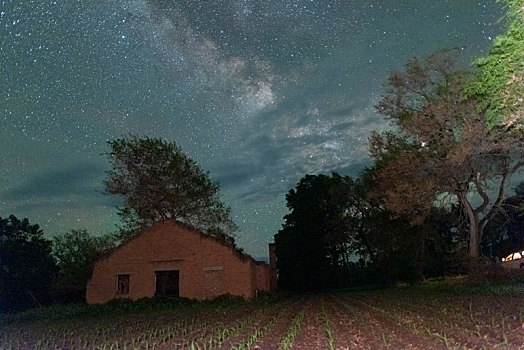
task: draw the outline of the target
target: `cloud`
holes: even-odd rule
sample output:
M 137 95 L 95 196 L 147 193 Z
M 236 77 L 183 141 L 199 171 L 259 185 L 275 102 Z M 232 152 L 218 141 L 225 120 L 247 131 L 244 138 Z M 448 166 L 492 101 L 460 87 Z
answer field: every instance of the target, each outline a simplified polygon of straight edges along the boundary
M 367 139 L 371 130 L 381 130 L 388 126 L 376 113 L 369 99 L 363 99 L 359 102 L 343 103 L 334 104 L 331 100 L 320 99 L 315 93 L 303 91 L 306 101 L 318 102 L 306 102 L 301 98 L 283 101 L 264 113 L 260 113 L 245 132 L 244 141 L 235 146 L 230 156 L 231 162 L 214 170 L 221 180 L 226 191 L 231 191 L 233 199 L 246 203 L 254 201 L 270 201 L 279 197 L 283 199 L 288 190 L 294 186 L 306 174 L 330 173 L 334 171 L 355 176 L 371 161 L 367 154 Z
M 250 55 L 246 57 L 239 55 L 233 55 L 203 33 L 193 28 L 190 23 L 174 3 L 149 0 L 145 2 L 149 11 L 149 16 L 151 23 L 151 38 L 157 46 L 163 57 L 163 62 L 180 81 L 188 87 L 192 87 L 195 91 L 205 91 L 208 99 L 215 94 L 230 101 L 233 105 L 233 112 L 236 117 L 244 118 L 252 116 L 266 107 L 274 103 L 275 99 L 273 88 L 274 75 L 270 63 L 258 57 Z
M 116 207 L 122 205 L 122 197 L 103 195 L 102 181 L 104 169 L 101 163 L 88 162 L 81 164 L 75 164 L 52 171 L 45 171 L 37 175 L 33 175 L 16 187 L 9 188 L 0 194 L 0 201 L 3 205 L 3 215 L 13 214 L 22 217 L 28 217 L 32 222 L 36 222 L 47 231 L 56 233 L 70 229 L 73 222 L 76 227 L 87 228 L 94 232 L 107 232 L 114 229 L 113 225 L 116 220 Z
M 239 186 L 248 184 L 262 172 L 262 167 L 258 164 L 252 162 L 248 164 L 239 162 L 224 162 L 213 171 L 213 179 L 219 182 L 221 190 L 226 191 L 238 191 Z
M 94 194 L 103 190 L 102 183 L 104 168 L 99 164 L 91 162 L 74 164 L 69 167 L 63 169 L 45 172 L 34 176 L 21 185 L 12 189 L 8 189 L 3 193 L 3 197 L 8 200 L 20 200 L 44 198 L 52 198 L 74 196 L 82 196 L 90 192 Z

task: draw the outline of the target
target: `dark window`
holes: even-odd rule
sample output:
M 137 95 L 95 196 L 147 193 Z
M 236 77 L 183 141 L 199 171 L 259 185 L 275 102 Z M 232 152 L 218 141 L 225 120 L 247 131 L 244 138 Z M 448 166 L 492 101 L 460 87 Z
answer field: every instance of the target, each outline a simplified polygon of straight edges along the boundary
M 160 296 L 179 296 L 179 270 L 173 270 L 169 271 L 155 271 L 156 283 L 156 291 L 155 295 Z
M 117 277 L 117 294 L 120 295 L 124 295 L 129 294 L 129 290 L 130 274 L 118 274 Z

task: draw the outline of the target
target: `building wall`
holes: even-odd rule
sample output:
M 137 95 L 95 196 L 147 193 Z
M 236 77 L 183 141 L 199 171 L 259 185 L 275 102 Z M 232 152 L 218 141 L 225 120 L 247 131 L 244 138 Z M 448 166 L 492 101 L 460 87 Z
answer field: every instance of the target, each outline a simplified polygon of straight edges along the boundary
M 256 287 L 256 291 L 261 292 L 266 291 L 270 291 L 270 272 L 269 267 L 266 263 L 262 262 L 257 262 L 255 263 Z
M 154 296 L 156 287 L 155 271 L 170 270 L 179 270 L 179 297 L 205 299 L 228 293 L 232 295 L 250 298 L 256 296 L 256 290 L 269 290 L 269 270 L 266 264 L 261 265 L 248 256 L 235 253 L 231 247 L 185 225 L 172 220 L 168 220 L 155 224 L 128 242 L 99 259 L 95 265 L 92 277 L 88 283 L 86 297 L 88 303 L 102 303 L 115 298 L 125 298 L 136 299 Z M 117 295 L 117 274 L 129 274 L 129 294 Z

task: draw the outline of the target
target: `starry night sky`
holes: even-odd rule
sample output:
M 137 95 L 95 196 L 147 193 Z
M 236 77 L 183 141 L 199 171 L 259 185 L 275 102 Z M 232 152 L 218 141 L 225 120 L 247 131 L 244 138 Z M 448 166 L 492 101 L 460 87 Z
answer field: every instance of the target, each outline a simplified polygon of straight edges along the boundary
M 355 177 L 369 162 L 366 143 L 370 130 L 385 130 L 389 124 L 373 111 L 389 71 L 402 68 L 408 57 L 423 56 L 445 46 L 463 49 L 465 62 L 486 52 L 493 38 L 503 30 L 503 7 L 494 0 L 331 0 L 169 0 L 0 0 L 0 217 L 12 214 L 40 225 L 48 236 L 74 229 L 85 229 L 94 234 L 115 231 L 116 208 L 123 200 L 103 193 L 102 181 L 109 166 L 103 153 L 109 150 L 106 140 L 134 134 L 174 140 L 221 186 L 222 199 L 232 207 L 233 218 L 240 227 L 237 243 L 255 257 L 267 256 L 267 245 L 283 223 L 285 195 L 306 174 L 337 172 Z

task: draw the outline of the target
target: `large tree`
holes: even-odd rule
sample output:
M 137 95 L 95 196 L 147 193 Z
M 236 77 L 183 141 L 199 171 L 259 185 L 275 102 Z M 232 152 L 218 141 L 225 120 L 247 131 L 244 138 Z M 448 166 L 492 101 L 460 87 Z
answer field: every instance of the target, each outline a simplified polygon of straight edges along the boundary
M 237 228 L 230 217 L 230 209 L 219 199 L 219 185 L 211 181 L 208 175 L 189 156 L 185 155 L 175 142 L 169 142 L 156 138 L 130 136 L 132 137 L 108 141 L 112 151 L 107 155 L 113 168 L 107 174 L 105 185 L 108 193 L 121 195 L 125 197 L 125 206 L 121 208 L 119 213 L 125 224 L 124 232 L 135 232 L 139 229 L 149 226 L 156 221 L 167 219 L 179 220 L 225 240 L 232 241 L 231 234 Z
M 4 219 L 0 218 L 0 311 L 15 311 L 41 305 L 48 301 L 51 284 L 56 276 L 57 268 L 51 254 L 51 242 L 43 238 L 43 232 L 38 225 L 31 225 L 27 218 L 20 220 L 12 215 Z
M 405 215 L 415 224 L 420 224 L 427 220 L 436 201 L 446 198 L 459 204 L 467 217 L 469 225 L 469 256 L 477 259 L 480 255 L 480 244 L 484 227 L 493 216 L 506 195 L 506 188 L 511 177 L 524 163 L 523 139 L 516 135 L 509 134 L 498 128 L 488 129 L 485 115 L 475 99 L 464 97 L 464 88 L 469 80 L 469 75 L 458 68 L 456 51 L 441 51 L 422 60 L 413 58 L 407 64 L 404 71 L 391 74 L 386 85 L 386 93 L 376 107 L 379 112 L 389 118 L 396 127 L 395 131 L 373 134 L 370 140 L 370 152 L 380 169 L 376 183 L 375 195 L 382 197 L 389 210 L 399 215 Z
M 326 175 L 307 175 L 286 195 L 287 205 L 291 212 L 284 217 L 285 221 L 283 227 L 275 236 L 279 288 L 286 290 L 316 290 L 328 287 L 335 287 L 340 285 L 340 279 L 348 265 L 351 252 L 355 250 L 351 221 L 351 208 L 353 183 L 352 179 L 334 173 L 330 176 Z

